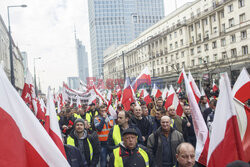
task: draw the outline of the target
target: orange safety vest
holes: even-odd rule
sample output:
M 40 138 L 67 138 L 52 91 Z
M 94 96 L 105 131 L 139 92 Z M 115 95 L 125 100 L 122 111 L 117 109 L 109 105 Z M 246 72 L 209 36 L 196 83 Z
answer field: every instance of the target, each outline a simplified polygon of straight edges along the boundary
M 107 124 L 109 125 L 107 126 L 106 127 L 106 122 L 104 125 L 102 131 L 97 131 L 99 141 L 107 141 L 108 139 L 108 135 L 110 131 L 110 130 L 114 125 L 114 124 L 113 120 L 110 120 Z M 100 122 L 101 122 L 100 118 L 98 117 L 95 118 Z

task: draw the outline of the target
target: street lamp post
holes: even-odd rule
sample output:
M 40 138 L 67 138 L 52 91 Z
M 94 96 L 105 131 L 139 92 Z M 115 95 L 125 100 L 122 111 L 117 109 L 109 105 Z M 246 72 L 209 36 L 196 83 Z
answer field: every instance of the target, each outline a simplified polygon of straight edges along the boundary
M 10 62 L 10 66 L 11 78 L 11 82 L 13 86 L 14 87 L 15 87 L 15 83 L 14 70 L 13 59 L 12 44 L 11 31 L 10 20 L 9 9 L 15 7 L 27 7 L 27 5 L 14 5 L 12 6 L 7 6 L 8 20 L 8 25 L 9 33 L 8 31 L 9 41 L 9 46 Z
M 36 76 L 36 71 L 35 64 L 35 60 L 40 59 L 42 58 L 40 57 L 36 57 L 38 58 L 34 58 L 34 81 L 35 93 L 37 96 L 37 89 Z

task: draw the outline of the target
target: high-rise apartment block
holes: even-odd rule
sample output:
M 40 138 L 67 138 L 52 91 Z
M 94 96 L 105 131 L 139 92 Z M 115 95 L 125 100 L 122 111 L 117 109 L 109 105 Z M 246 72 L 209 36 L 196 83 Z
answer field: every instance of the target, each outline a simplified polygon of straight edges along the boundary
M 94 77 L 99 77 L 103 76 L 103 51 L 112 45 L 120 45 L 125 44 L 136 38 L 140 33 L 163 18 L 164 14 L 164 4 L 163 0 L 88 0 L 89 16 L 90 35 L 91 43 L 91 47 L 92 71 Z

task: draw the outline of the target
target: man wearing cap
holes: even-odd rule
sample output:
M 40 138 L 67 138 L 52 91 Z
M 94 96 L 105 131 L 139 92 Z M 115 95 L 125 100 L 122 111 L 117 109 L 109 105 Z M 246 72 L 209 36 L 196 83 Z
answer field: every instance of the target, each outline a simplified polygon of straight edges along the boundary
M 115 122 L 114 121 L 112 117 L 113 116 L 108 115 L 107 110 L 107 109 L 106 105 L 101 105 L 99 110 L 99 114 L 94 120 L 95 129 L 97 130 L 98 138 L 100 142 L 101 146 L 100 162 L 100 166 L 102 167 L 106 167 L 107 163 L 108 148 L 108 144 L 107 139 L 108 141 L 108 136 L 109 132 L 114 125 Z
M 133 166 L 144 167 L 148 167 L 153 166 L 153 161 L 151 160 L 151 156 L 148 151 L 147 148 L 139 144 L 137 144 L 137 132 L 136 130 L 132 128 L 127 128 L 129 129 L 124 130 L 122 134 L 123 141 L 120 143 L 118 147 L 113 150 L 113 152 L 110 157 L 109 164 L 108 166 L 111 167 L 122 167 L 120 166 L 129 167 Z
M 74 125 L 74 129 L 69 135 L 67 139 L 67 144 L 69 145 L 76 146 L 80 151 L 82 155 L 86 158 L 89 167 L 94 167 L 98 164 L 100 152 L 99 142 L 97 138 L 95 138 L 90 135 L 89 136 L 87 132 L 85 129 L 84 124 L 84 120 L 80 118 L 79 118 L 75 120 Z
M 88 111 L 87 111 L 85 115 L 85 119 L 87 120 L 91 127 L 89 128 L 92 129 L 93 128 L 94 122 L 94 117 L 98 115 L 98 111 L 95 109 L 95 105 L 96 104 L 92 103 L 88 106 L 90 107 Z

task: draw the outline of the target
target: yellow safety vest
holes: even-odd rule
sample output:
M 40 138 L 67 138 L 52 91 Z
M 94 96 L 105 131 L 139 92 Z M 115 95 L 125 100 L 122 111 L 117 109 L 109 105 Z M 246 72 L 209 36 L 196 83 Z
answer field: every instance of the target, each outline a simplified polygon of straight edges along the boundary
M 60 116 L 57 116 L 58 121 L 60 121 Z
M 93 156 L 93 148 L 88 138 L 87 139 L 87 140 L 90 152 L 90 160 L 92 160 Z M 67 140 L 67 144 L 73 146 L 75 146 L 75 142 L 73 138 L 70 136 L 68 136 Z
M 121 148 L 119 147 L 113 150 L 114 158 L 114 167 L 123 167 L 123 161 L 121 156 L 120 155 L 120 150 Z M 146 167 L 149 167 L 149 159 L 148 155 L 143 149 L 139 148 L 139 152 L 142 156 L 145 162 Z
M 170 125 L 173 129 L 174 123 L 174 119 L 171 119 L 171 124 Z
M 86 115 L 85 119 L 89 122 L 87 123 L 91 123 L 92 115 L 92 113 L 91 112 L 87 112 Z M 93 116 L 97 116 L 98 114 L 97 110 L 96 112 L 95 110 L 95 115 Z
M 121 136 L 120 129 L 119 125 L 114 125 L 113 130 L 113 137 L 112 135 L 114 143 L 116 145 L 118 145 L 121 141 Z
M 77 118 L 81 118 L 81 116 L 79 114 L 75 113 L 74 112 L 74 117 Z

